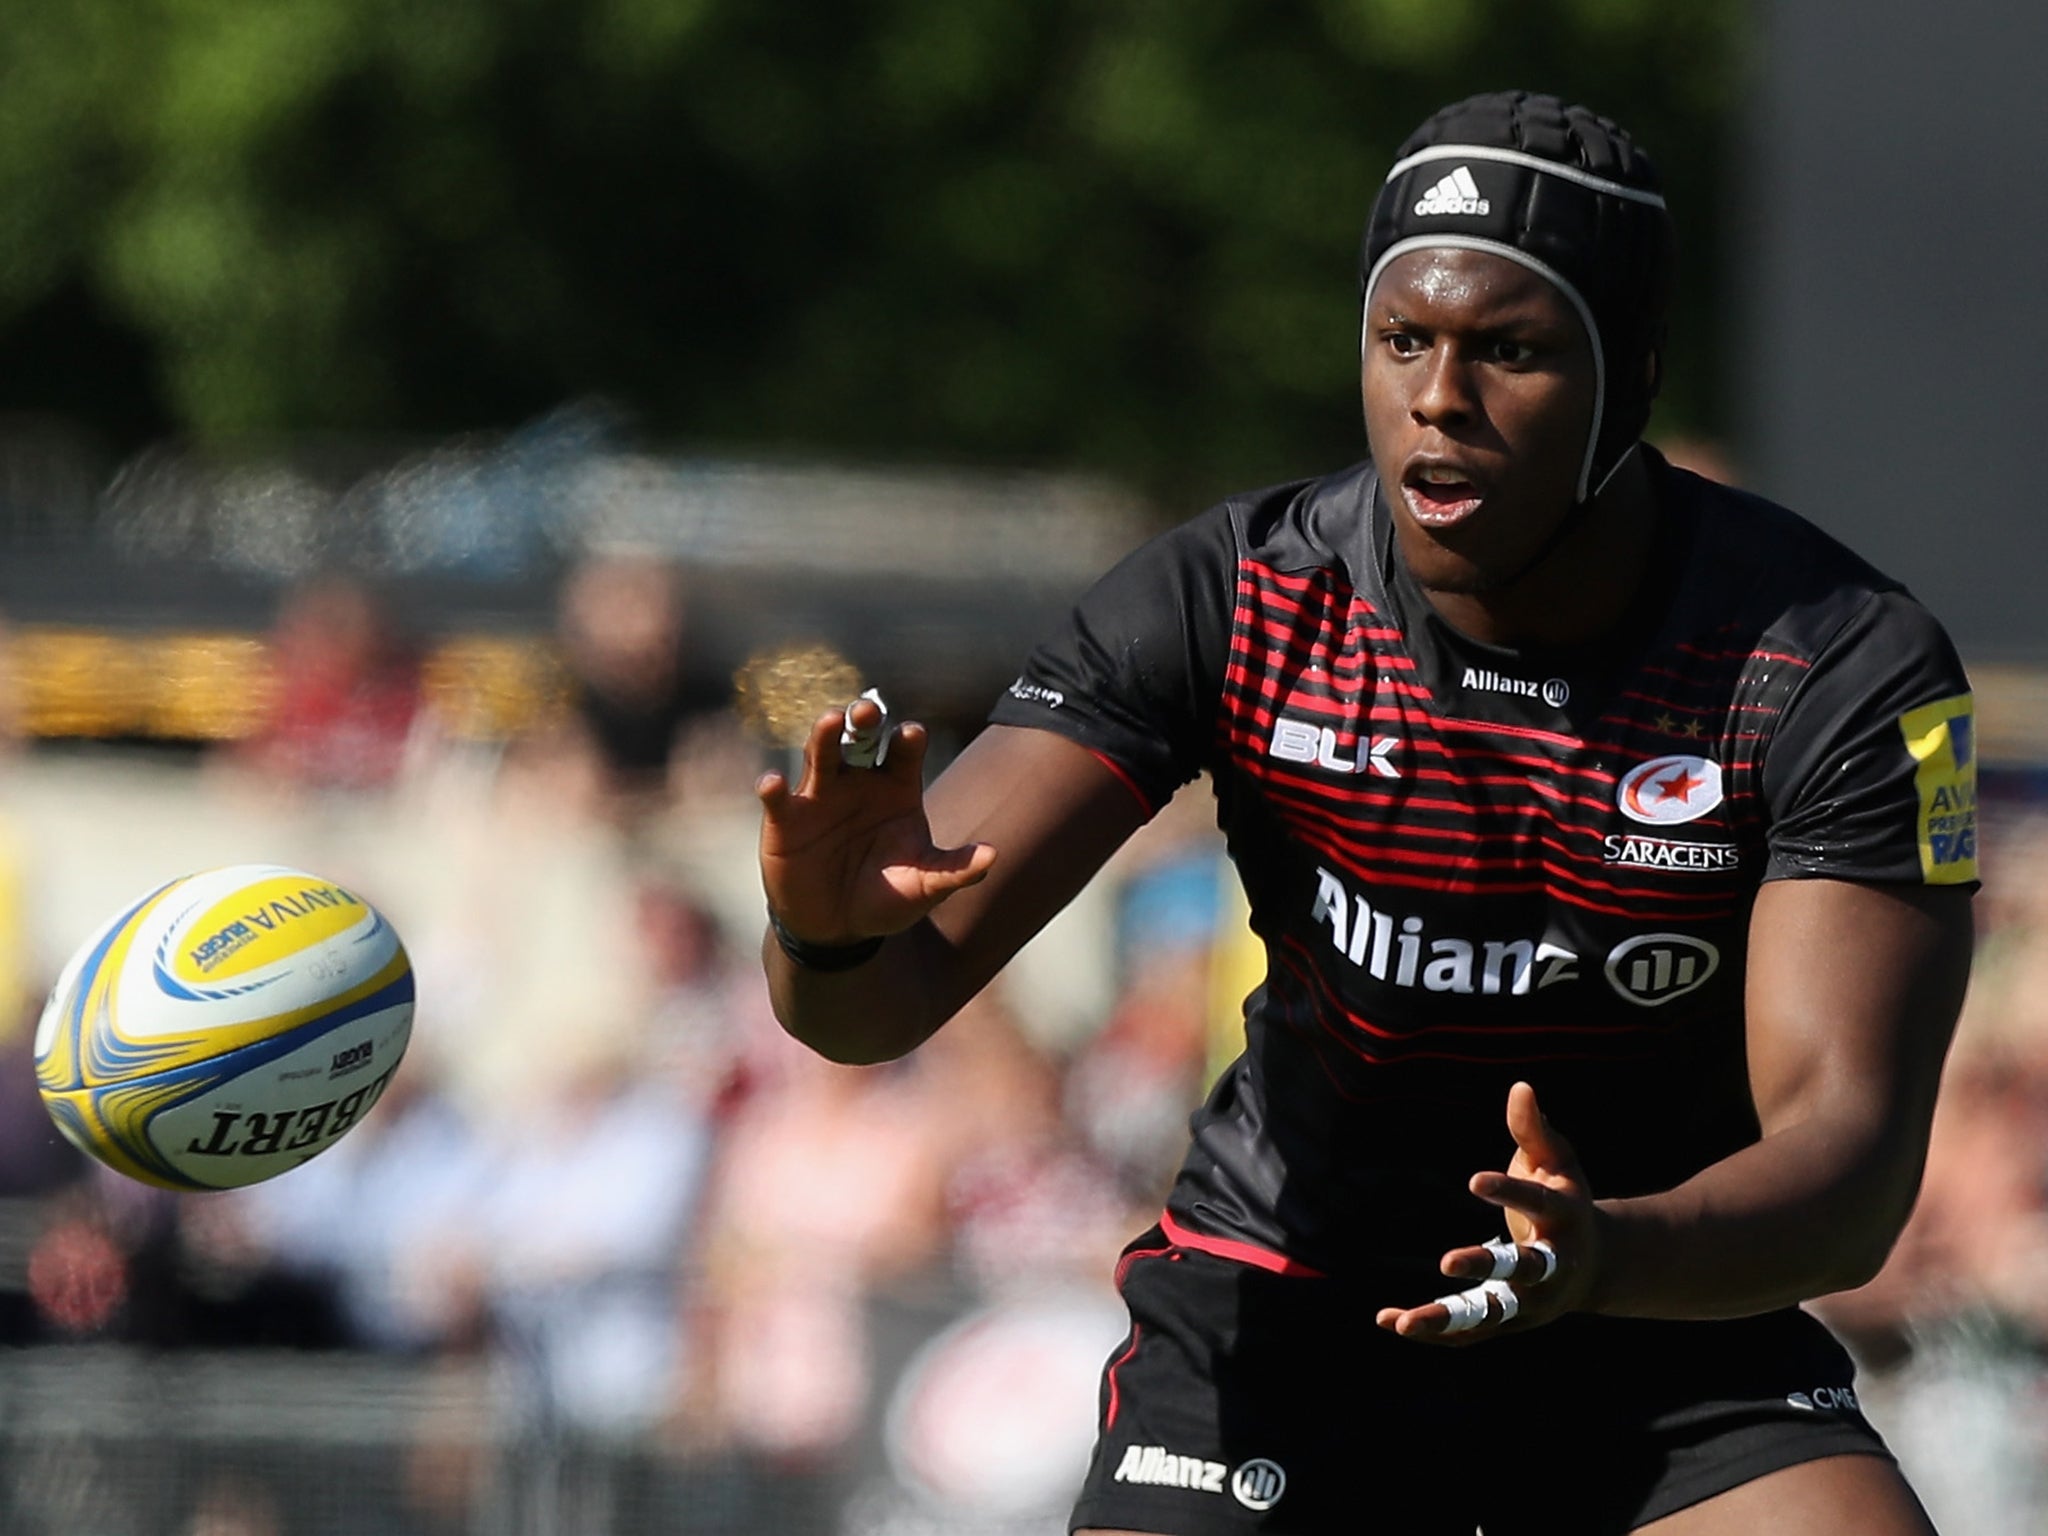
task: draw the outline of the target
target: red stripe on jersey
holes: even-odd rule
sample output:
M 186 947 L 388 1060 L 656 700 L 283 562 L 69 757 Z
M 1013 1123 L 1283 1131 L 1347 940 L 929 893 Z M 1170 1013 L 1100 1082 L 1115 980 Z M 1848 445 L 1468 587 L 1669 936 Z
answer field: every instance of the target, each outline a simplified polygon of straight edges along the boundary
M 1676 642 L 1676 649 L 1702 659 L 1714 661 L 1747 661 L 1751 659 L 1783 663 L 1810 670 L 1812 660 L 1779 652 L 1749 648 L 1742 649 L 1712 650 L 1684 641 Z
M 1500 816 L 1524 817 L 1541 808 L 1534 804 L 1476 803 L 1352 787 L 1308 776 L 1303 769 L 1277 759 L 1262 757 L 1246 768 L 1258 778 L 1290 782 L 1324 800 L 1344 805 L 1367 805 L 1406 809 L 1434 810 L 1467 817 Z M 1539 782 L 1516 778 L 1462 776 L 1452 769 L 1416 769 L 1410 777 L 1459 786 L 1475 784 L 1518 784 L 1543 801 L 1560 806 L 1576 806 L 1602 812 L 1612 809 L 1609 800 L 1573 794 Z M 1361 775 L 1369 784 L 1372 776 Z
M 1318 586 L 1331 585 L 1333 578 L 1327 570 L 1319 570 L 1311 576 L 1299 576 L 1285 572 L 1255 560 L 1243 560 L 1240 571 L 1253 573 L 1254 579 L 1285 591 L 1304 592 Z M 1362 599 L 1355 599 L 1369 611 L 1373 610 Z
M 1129 791 L 1138 803 L 1148 821 L 1156 816 L 1158 809 L 1128 771 L 1118 762 L 1104 753 L 1093 748 L 1087 748 L 1091 755 L 1108 769 Z
M 1722 891 L 1676 891 L 1597 878 L 1561 866 L 1550 857 L 1462 855 L 1371 844 L 1337 830 L 1334 836 L 1316 837 L 1315 828 L 1298 825 L 1286 807 L 1281 816 L 1309 847 L 1360 878 L 1433 890 L 1464 889 L 1485 893 L 1535 889 L 1588 909 L 1645 919 L 1711 919 L 1732 915 L 1736 910 Z M 1402 864 L 1467 871 L 1477 876 L 1505 870 L 1543 877 L 1539 885 L 1517 887 L 1499 883 L 1474 883 L 1468 887 L 1446 880 L 1423 882 L 1401 876 Z M 1476 843 L 1513 839 L 1515 833 L 1461 834 L 1435 829 L 1411 828 L 1404 832 Z M 1577 861 L 1608 867 L 1604 860 L 1576 853 L 1544 837 L 1536 845 Z M 1591 893 L 1634 901 L 1636 906 L 1625 908 L 1597 905 Z M 1313 817 L 1310 808 L 1291 808 L 1303 818 Z M 1558 888 L 1562 881 L 1589 895 Z M 1702 909 L 1691 904 L 1718 903 Z
M 1436 722 L 1441 729 L 1503 734 L 1510 736 L 1544 741 L 1574 751 L 1583 750 L 1585 744 L 1580 738 L 1560 733 L 1544 731 L 1537 728 L 1445 717 Z
M 1240 703 L 1254 695 L 1267 700 L 1281 698 L 1283 687 L 1298 687 L 1303 680 L 1300 674 L 1304 664 L 1290 660 L 1284 667 L 1274 668 L 1257 664 L 1257 657 L 1248 665 L 1244 660 L 1233 660 L 1225 666 L 1225 698 Z M 1375 679 L 1375 691 L 1396 697 L 1428 701 L 1433 697 L 1423 685 L 1395 680 L 1384 673 Z M 1348 685 L 1332 678 L 1328 684 L 1333 693 L 1346 691 L 1362 697 L 1366 689 L 1363 677 Z M 1231 692 L 1231 684 L 1236 684 L 1236 693 Z M 1276 676 L 1276 671 L 1287 675 Z
M 1465 879 L 1446 874 L 1423 879 L 1370 861 L 1370 857 L 1337 844 L 1309 838 L 1302 827 L 1292 828 L 1332 863 L 1363 881 L 1414 890 L 1457 895 L 1517 895 L 1544 894 L 1557 901 L 1594 913 L 1638 920 L 1656 914 L 1646 913 L 1642 905 L 1620 906 L 1598 901 L 1573 890 L 1560 888 L 1551 877 L 1571 880 L 1570 874 L 1547 865 L 1539 866 L 1546 878 L 1525 880 Z M 1706 918 L 1719 914 L 1688 912 L 1687 917 Z
M 1379 1056 L 1361 1039 L 1337 1034 L 1326 1027 L 1325 1032 L 1372 1069 L 1386 1069 L 1416 1063 L 1440 1061 L 1482 1064 L 1503 1064 L 1573 1060 L 1607 1061 L 1628 1053 L 1595 1050 L 1539 1051 L 1487 1054 L 1431 1049 L 1409 1049 L 1392 1056 Z M 1282 963 L 1322 999 L 1310 998 L 1319 1018 L 1327 1019 L 1332 1011 L 1358 1029 L 1369 1029 L 1380 1037 L 1415 1042 L 1452 1031 L 1435 1025 L 1413 1034 L 1390 1037 L 1387 1031 L 1369 1025 L 1342 1002 L 1312 962 L 1307 970 L 1283 954 Z M 1650 1025 L 1630 1023 L 1606 1029 L 1584 1026 L 1514 1026 L 1492 1029 L 1468 1026 L 1456 1032 L 1489 1036 L 1520 1036 L 1537 1044 L 1557 1034 L 1590 1034 L 1613 1040 L 1632 1040 L 1657 1032 Z
M 1280 1275 L 1303 1278 L 1325 1278 L 1324 1273 L 1287 1256 L 1246 1242 L 1199 1233 L 1182 1225 L 1168 1212 L 1162 1212 L 1160 1226 L 1167 1236 L 1180 1247 L 1206 1253 Z

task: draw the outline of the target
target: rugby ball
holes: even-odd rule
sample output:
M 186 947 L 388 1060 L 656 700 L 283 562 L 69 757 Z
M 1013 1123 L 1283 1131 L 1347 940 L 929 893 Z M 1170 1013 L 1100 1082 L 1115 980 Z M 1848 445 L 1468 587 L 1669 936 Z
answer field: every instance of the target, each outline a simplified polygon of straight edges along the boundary
M 217 1190 L 254 1184 L 310 1160 L 358 1123 L 387 1087 L 408 1042 L 414 1006 L 414 979 L 406 951 L 390 924 L 360 896 L 330 880 L 282 866 L 248 864 L 191 875 L 155 889 L 105 922 L 64 966 L 38 1023 L 34 1044 L 37 1081 L 46 1106 L 64 1137 L 114 1170 L 150 1184 L 180 1190 Z

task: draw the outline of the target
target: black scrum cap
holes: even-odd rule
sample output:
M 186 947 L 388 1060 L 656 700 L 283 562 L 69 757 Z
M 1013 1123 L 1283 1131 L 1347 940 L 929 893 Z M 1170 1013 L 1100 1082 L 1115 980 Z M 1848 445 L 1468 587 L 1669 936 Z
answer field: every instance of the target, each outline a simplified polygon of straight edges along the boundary
M 1416 248 L 1447 247 L 1491 251 L 1533 270 L 1558 288 L 1576 309 L 1591 339 L 1596 371 L 1594 422 L 1578 484 L 1579 501 L 1589 500 L 1633 447 L 1648 420 L 1655 379 L 1646 384 L 1644 358 L 1660 345 L 1675 256 L 1675 240 L 1655 165 L 1614 122 L 1549 95 L 1499 91 L 1470 98 L 1437 112 L 1403 144 L 1371 213 L 1362 249 L 1360 296 L 1363 305 L 1388 261 Z

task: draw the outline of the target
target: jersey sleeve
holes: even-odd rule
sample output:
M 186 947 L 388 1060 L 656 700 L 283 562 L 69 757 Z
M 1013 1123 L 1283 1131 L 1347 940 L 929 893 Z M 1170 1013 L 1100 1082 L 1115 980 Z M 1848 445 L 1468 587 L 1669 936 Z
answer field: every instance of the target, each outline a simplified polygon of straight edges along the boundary
M 1091 750 L 1125 777 L 1151 814 L 1202 770 L 1209 752 L 1227 652 L 1235 587 L 1236 543 L 1226 505 L 1146 542 L 1112 569 L 1074 606 L 1063 629 L 1037 647 L 990 715 L 991 723 L 1052 730 Z
M 1970 685 L 1950 641 L 1933 618 L 1903 591 L 1874 593 L 1823 649 L 1795 691 L 1769 743 L 1762 782 L 1771 822 L 1766 878 L 1821 877 L 1934 885 L 1974 885 L 1977 879 L 1975 732 Z

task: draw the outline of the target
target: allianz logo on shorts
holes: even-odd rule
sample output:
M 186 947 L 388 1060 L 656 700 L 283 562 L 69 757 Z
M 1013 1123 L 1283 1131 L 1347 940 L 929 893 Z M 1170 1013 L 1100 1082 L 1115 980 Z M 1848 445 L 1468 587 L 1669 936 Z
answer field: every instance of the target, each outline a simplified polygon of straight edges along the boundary
M 1232 1478 L 1231 1486 L 1233 1494 L 1239 1502 L 1249 1509 L 1262 1511 L 1273 1508 L 1284 1495 L 1286 1484 L 1285 1472 L 1276 1462 L 1263 1458 L 1256 1458 L 1243 1464 Z
M 1118 1483 L 1171 1487 L 1220 1495 L 1224 1490 L 1226 1476 L 1233 1496 L 1246 1507 L 1259 1512 L 1274 1507 L 1284 1494 L 1286 1483 L 1285 1471 L 1271 1459 L 1257 1458 L 1243 1463 L 1233 1475 L 1226 1463 L 1175 1453 L 1160 1445 L 1132 1445 L 1125 1450 L 1112 1479 Z

